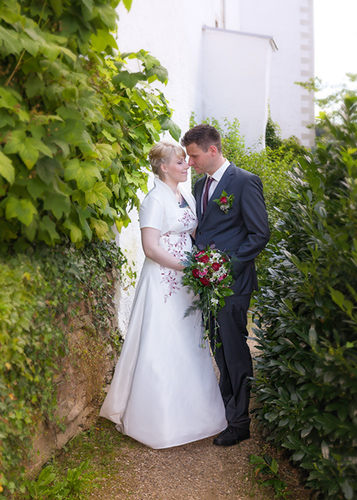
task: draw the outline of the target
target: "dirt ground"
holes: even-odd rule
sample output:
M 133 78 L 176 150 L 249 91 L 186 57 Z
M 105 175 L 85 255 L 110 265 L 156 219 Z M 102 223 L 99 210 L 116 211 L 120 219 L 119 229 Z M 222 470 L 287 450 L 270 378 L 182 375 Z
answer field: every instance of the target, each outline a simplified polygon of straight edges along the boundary
M 220 447 L 212 444 L 212 437 L 181 446 L 162 450 L 153 450 L 116 431 L 113 423 L 103 419 L 98 419 L 95 425 L 72 442 L 57 459 L 57 465 L 63 472 L 88 458 L 90 479 L 87 491 L 81 498 L 95 500 L 221 500 L 225 499 L 236 500 L 268 500 L 276 498 L 288 498 L 292 500 L 309 500 L 311 491 L 304 488 L 299 483 L 297 470 L 290 465 L 283 450 L 277 450 L 268 444 L 258 431 L 253 417 L 251 429 L 251 438 L 238 445 L 229 447 Z M 248 462 L 250 456 L 268 454 L 278 461 L 280 477 L 287 483 L 289 495 L 276 497 L 272 487 L 263 487 L 258 484 L 268 477 L 254 475 L 254 466 Z M 250 346 L 254 355 L 254 345 L 251 341 Z
M 121 443 L 120 452 L 111 464 L 109 477 L 97 478 L 97 485 L 87 498 L 106 500 L 122 500 L 126 499 L 141 500 L 221 500 L 225 499 L 236 500 L 269 500 L 275 498 L 273 489 L 259 486 L 258 481 L 254 474 L 253 467 L 249 462 L 249 456 L 253 454 L 259 455 L 267 453 L 278 459 L 280 474 L 286 482 L 291 493 L 287 498 L 294 500 L 309 500 L 309 492 L 299 485 L 296 471 L 283 459 L 279 459 L 275 450 L 266 445 L 264 440 L 256 433 L 254 427 L 251 439 L 236 446 L 228 447 L 213 446 L 211 438 L 165 450 L 152 450 L 126 437 Z M 101 450 L 93 455 L 100 455 Z

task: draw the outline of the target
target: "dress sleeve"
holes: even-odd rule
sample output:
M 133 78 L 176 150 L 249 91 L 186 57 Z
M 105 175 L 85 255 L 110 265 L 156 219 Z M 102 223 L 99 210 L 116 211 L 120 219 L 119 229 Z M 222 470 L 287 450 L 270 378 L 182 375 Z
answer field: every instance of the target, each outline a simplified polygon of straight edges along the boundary
M 140 207 L 139 215 L 140 229 L 146 227 L 150 227 L 155 229 L 162 230 L 164 217 L 164 206 L 159 200 L 152 196 L 148 195 L 143 201 Z

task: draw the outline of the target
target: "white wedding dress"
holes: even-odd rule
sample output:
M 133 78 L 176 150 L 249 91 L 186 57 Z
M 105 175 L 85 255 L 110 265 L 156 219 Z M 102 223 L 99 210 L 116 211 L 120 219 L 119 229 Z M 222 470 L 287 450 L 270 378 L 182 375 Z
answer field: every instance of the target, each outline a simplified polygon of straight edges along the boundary
M 217 381 L 214 372 L 208 343 L 202 340 L 201 316 L 199 311 L 184 318 L 184 314 L 194 298 L 181 283 L 182 273 L 161 266 L 146 257 L 136 290 L 129 326 L 121 354 L 108 392 L 99 415 L 116 423 L 119 431 L 154 449 L 172 447 L 218 434 L 226 427 L 225 411 Z M 172 190 L 157 178 L 154 186 L 144 200 L 140 209 L 140 227 L 151 227 L 161 230 L 160 245 L 179 258 L 184 258 L 184 252 L 191 249 L 191 234 L 197 226 L 193 196 L 180 190 L 188 204 L 185 208 L 180 207 Z

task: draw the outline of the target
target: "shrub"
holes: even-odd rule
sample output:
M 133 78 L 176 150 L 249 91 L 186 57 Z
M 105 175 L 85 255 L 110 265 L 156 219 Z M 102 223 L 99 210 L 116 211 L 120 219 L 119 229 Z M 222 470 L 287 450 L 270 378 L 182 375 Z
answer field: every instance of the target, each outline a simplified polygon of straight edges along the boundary
M 357 493 L 356 463 L 357 423 L 357 214 L 357 97 L 345 97 L 337 121 L 332 122 L 323 114 L 321 125 L 329 130 L 330 142 L 318 141 L 315 156 L 301 161 L 291 174 L 291 186 L 277 228 L 276 241 L 268 245 L 269 265 L 268 273 L 257 300 L 256 332 L 260 354 L 256 361 L 256 372 L 253 387 L 260 405 L 256 412 L 257 419 L 266 429 L 271 439 L 292 451 L 291 459 L 306 472 L 306 485 L 318 491 L 319 498 L 352 500 Z

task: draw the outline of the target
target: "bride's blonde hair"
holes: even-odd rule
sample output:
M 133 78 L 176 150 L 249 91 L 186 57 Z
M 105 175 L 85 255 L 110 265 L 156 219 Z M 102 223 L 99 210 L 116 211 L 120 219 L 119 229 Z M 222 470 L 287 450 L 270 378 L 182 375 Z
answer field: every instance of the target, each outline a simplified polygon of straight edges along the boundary
M 175 143 L 168 141 L 163 140 L 159 142 L 152 147 L 148 155 L 152 170 L 154 174 L 160 176 L 162 174 L 160 166 L 163 164 L 166 165 L 174 154 L 179 158 L 186 158 L 186 153 L 184 149 L 179 145 Z

